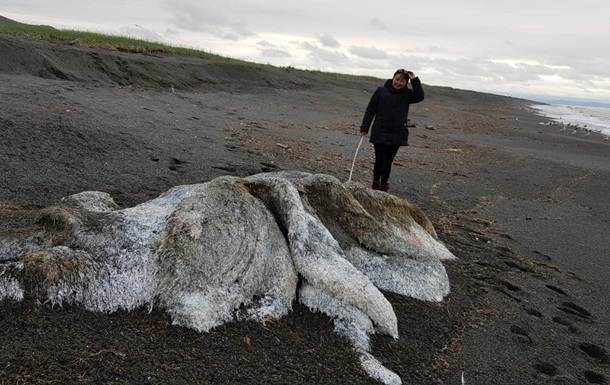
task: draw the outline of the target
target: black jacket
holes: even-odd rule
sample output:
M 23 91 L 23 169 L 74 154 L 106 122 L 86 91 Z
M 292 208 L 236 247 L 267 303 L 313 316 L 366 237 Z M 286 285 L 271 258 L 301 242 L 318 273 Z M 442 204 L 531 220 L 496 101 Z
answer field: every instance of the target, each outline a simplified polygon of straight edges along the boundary
M 368 134 L 371 123 L 374 119 L 372 130 L 370 137 L 370 142 L 377 144 L 399 145 L 404 146 L 408 145 L 408 136 L 409 132 L 407 126 L 408 113 L 410 104 L 418 103 L 424 100 L 424 93 L 419 77 L 411 79 L 412 89 L 405 87 L 398 90 L 392 87 L 392 80 L 390 79 L 385 82 L 384 86 L 379 87 L 372 96 L 366 110 L 360 130 Z

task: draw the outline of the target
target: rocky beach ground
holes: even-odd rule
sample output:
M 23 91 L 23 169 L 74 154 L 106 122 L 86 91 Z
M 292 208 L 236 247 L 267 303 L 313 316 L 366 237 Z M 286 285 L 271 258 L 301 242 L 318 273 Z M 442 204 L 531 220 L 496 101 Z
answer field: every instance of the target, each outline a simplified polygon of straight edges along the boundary
M 387 295 L 398 317 L 400 338 L 373 336 L 373 354 L 407 384 L 601 384 L 610 382 L 610 236 L 610 144 L 595 133 L 586 137 L 561 131 L 533 112 L 530 101 L 428 85 L 423 77 L 427 100 L 411 107 L 411 145 L 399 151 L 390 182 L 390 192 L 419 206 L 433 222 L 441 240 L 459 259 L 445 264 L 451 281 L 451 294 L 441 303 L 427 303 L 395 295 Z M 295 170 L 328 174 L 347 181 L 359 138 L 358 129 L 371 93 L 384 80 L 357 80 L 325 73 L 259 67 L 189 57 L 109 51 L 0 36 L 0 231 L 7 231 L 35 220 L 19 214 L 21 210 L 45 207 L 70 194 L 91 190 L 108 192 L 122 208 L 150 200 L 175 185 L 201 183 L 223 175 L 245 176 L 268 171 Z M 88 312 L 76 306 L 53 307 L 30 300 L 0 303 L 0 384 L 268 384 L 371 384 L 348 343 L 334 332 L 331 319 L 297 304 L 288 318 L 267 323 L 231 323 L 204 334 L 172 325 L 168 315 L 159 309 L 105 314 Z M 371 145 L 362 144 L 351 179 L 369 185 L 373 158 Z

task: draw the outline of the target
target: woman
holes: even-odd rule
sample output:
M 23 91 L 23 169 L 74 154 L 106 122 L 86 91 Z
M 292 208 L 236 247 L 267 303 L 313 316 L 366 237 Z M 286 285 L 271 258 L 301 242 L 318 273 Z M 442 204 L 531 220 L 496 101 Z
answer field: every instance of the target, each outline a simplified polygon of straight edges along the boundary
M 372 189 L 386 191 L 390 190 L 388 182 L 394 158 L 400 146 L 408 146 L 408 129 L 407 125 L 409 108 L 410 104 L 421 102 L 424 98 L 424 92 L 419 79 L 413 72 L 399 69 L 394 74 L 392 79 L 388 79 L 383 86 L 377 88 L 371 98 L 366 110 L 360 130 L 360 136 L 367 136 L 371 123 L 374 118 L 370 140 L 374 144 L 375 154 L 375 163 L 373 171 L 373 180 Z M 406 86 L 411 80 L 412 90 Z

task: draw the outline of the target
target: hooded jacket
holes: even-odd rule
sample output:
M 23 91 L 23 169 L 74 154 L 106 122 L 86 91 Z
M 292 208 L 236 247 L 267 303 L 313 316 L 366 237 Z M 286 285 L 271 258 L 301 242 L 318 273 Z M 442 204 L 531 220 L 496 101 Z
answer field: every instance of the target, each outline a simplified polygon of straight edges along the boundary
M 405 87 L 401 89 L 395 89 L 392 85 L 392 80 L 388 79 L 383 86 L 376 89 L 371 98 L 366 110 L 360 130 L 368 134 L 372 121 L 373 123 L 370 138 L 370 142 L 376 144 L 397 145 L 404 146 L 408 145 L 408 137 L 409 133 L 407 125 L 409 108 L 410 104 L 418 103 L 424 100 L 424 92 L 419 78 L 416 77 L 411 80 L 412 89 Z

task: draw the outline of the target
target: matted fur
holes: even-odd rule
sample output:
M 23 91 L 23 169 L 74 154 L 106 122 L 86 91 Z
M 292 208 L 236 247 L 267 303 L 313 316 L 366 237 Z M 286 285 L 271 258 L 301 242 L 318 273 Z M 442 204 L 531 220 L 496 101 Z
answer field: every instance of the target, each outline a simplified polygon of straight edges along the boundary
M 400 384 L 400 379 L 370 354 L 369 335 L 378 331 L 398 338 L 397 320 L 392 307 L 379 289 L 438 302 L 449 293 L 449 281 L 441 260 L 455 258 L 437 239 L 432 225 L 423 212 L 408 202 L 388 194 L 367 189 L 356 183 L 343 184 L 334 177 L 296 172 L 258 174 L 247 178 L 222 177 L 203 184 L 174 187 L 157 198 L 134 207 L 118 210 L 108 193 L 85 192 L 65 198 L 55 206 L 40 210 L 37 225 L 30 228 L 0 232 L 0 300 L 22 300 L 26 294 L 52 304 L 73 303 L 94 311 L 110 312 L 122 309 L 129 311 L 141 306 L 160 306 L 170 314 L 174 323 L 204 332 L 231 320 L 281 318 L 290 311 L 299 286 L 298 300 L 313 310 L 323 312 L 333 318 L 336 331 L 351 341 L 369 375 L 387 384 Z

